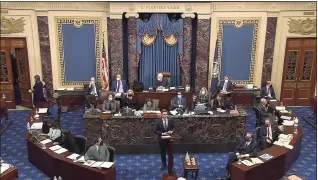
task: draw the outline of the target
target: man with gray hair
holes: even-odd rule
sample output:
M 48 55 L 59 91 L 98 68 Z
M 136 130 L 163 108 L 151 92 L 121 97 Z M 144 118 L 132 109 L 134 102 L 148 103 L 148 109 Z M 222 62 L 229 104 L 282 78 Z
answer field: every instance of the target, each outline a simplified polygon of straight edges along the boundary
M 162 73 L 158 73 L 157 78 L 155 82 L 154 88 L 157 89 L 157 88 L 164 89 L 162 88 L 167 88 L 169 87 L 168 82 L 169 81 L 165 78 L 164 78 Z
M 262 98 L 260 103 L 257 108 L 259 112 L 259 122 L 257 122 L 257 126 L 261 126 L 265 124 L 266 117 L 267 118 L 269 117 L 268 108 L 268 104 L 266 99 L 264 98 Z

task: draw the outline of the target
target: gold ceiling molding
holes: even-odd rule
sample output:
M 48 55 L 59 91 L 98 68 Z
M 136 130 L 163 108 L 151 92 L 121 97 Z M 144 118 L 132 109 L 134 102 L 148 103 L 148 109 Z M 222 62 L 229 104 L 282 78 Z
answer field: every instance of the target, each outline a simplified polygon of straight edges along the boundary
M 23 17 L 17 19 L 11 18 L 7 18 L 3 16 L 1 18 L 1 34 L 7 34 L 18 33 L 22 33 L 24 30 L 24 22 Z
M 263 11 L 270 12 L 289 11 L 296 11 L 311 10 L 316 11 L 316 2 L 211 2 L 211 12 L 224 11 Z
M 110 6 L 110 14 L 116 14 L 126 12 L 132 12 L 141 13 L 139 12 L 148 13 L 165 12 L 170 13 L 168 12 L 182 13 L 191 14 L 195 13 L 202 14 L 210 14 L 211 12 L 211 7 L 210 3 L 184 3 L 186 2 L 175 3 L 165 2 L 167 3 L 160 2 L 156 3 L 152 2 L 151 3 L 147 2 L 137 3 L 139 2 L 133 3 L 135 2 L 116 2 L 112 3 L 111 1 Z
M 315 33 L 317 33 L 317 28 L 316 30 L 317 24 L 316 26 L 317 20 L 318 19 L 309 19 L 311 18 L 304 19 L 294 20 L 296 19 L 288 18 L 291 20 L 287 22 L 290 24 L 288 24 L 289 28 L 289 33 L 299 34 L 304 35 L 309 35 Z
M 13 2 L 1 2 L 1 8 L 6 9 L 24 9 L 40 11 L 59 10 L 68 10 L 87 11 L 101 11 L 108 12 L 109 10 L 109 2 L 58 2 L 17 2 L 11 1 Z

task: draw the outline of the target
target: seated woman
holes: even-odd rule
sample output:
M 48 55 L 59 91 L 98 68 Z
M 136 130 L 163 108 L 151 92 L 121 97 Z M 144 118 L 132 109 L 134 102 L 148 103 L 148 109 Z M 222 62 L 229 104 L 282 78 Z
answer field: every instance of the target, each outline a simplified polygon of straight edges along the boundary
M 153 100 L 148 98 L 149 99 L 146 99 L 143 109 L 144 112 L 151 111 L 156 111 L 157 110 L 155 106 L 154 108 L 154 105 Z
M 222 108 L 223 110 L 224 106 L 224 103 L 220 95 L 217 95 L 215 100 L 213 100 L 213 103 L 211 108 L 212 110 L 216 110 L 218 108 Z
M 41 133 L 40 135 L 50 137 L 48 138 L 55 142 L 60 142 L 62 138 L 62 133 L 60 128 L 56 122 L 55 122 L 51 124 L 51 129 L 50 127 L 49 132 L 50 133 L 46 134 Z
M 198 98 L 198 103 L 203 104 L 208 104 L 210 100 L 210 96 L 208 94 L 207 88 L 203 87 L 204 88 L 201 88 Z
M 115 113 L 116 111 L 116 103 L 114 99 L 113 94 L 109 94 L 108 98 L 106 101 L 105 99 L 103 103 L 102 110 L 103 112 L 110 111 L 111 113 Z
M 126 96 L 123 98 L 122 99 L 121 108 L 124 107 L 128 107 L 134 109 L 135 109 L 136 101 L 134 98 L 134 95 L 133 90 L 129 89 Z

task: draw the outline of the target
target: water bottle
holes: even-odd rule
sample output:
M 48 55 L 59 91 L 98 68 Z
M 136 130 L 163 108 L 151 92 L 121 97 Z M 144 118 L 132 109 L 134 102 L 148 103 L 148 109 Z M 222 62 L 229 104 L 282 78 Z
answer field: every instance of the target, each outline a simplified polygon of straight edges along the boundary
M 297 134 L 298 132 L 298 118 L 295 118 L 294 123 L 294 134 Z
M 188 152 L 187 151 L 186 156 L 185 158 L 188 163 L 190 161 L 190 157 Z

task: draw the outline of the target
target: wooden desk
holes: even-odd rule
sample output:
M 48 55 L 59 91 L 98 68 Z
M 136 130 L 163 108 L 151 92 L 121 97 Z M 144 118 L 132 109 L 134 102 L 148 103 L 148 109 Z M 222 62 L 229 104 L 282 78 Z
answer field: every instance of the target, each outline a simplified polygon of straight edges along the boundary
M 42 147 L 35 143 L 34 140 L 29 132 L 27 132 L 26 135 L 28 154 L 28 158 L 31 163 L 45 174 L 50 178 L 52 178 L 55 176 L 60 176 L 63 180 L 74 179 L 83 179 L 106 180 L 116 180 L 116 167 L 114 166 L 109 169 L 101 169 L 93 168 L 85 166 L 81 163 L 76 163 L 66 157 L 71 155 L 71 152 L 66 152 L 60 155 L 55 153 L 48 148 L 54 145 L 52 142 L 45 145 L 47 149 L 42 149 Z M 31 124 L 30 117 L 35 115 L 35 109 L 33 109 L 26 121 Z M 34 122 L 41 122 L 41 117 L 44 115 L 41 115 L 39 119 L 34 119 L 33 123 Z M 48 105 L 40 104 L 36 108 L 42 107 L 46 107 Z
M 232 164 L 231 169 L 231 174 L 232 180 L 262 180 L 279 179 L 284 176 L 287 171 L 291 168 L 292 164 L 296 161 L 300 154 L 302 137 L 303 137 L 303 133 L 302 128 L 298 126 L 297 133 L 298 134 L 294 134 L 294 130 L 293 126 L 284 127 L 284 131 L 288 134 L 293 134 L 293 139 L 290 143 L 293 147 L 293 149 L 289 149 L 275 145 L 260 152 L 258 152 L 257 157 L 259 157 L 264 154 L 269 154 L 273 156 L 271 159 L 267 160 L 260 158 L 265 163 L 255 165 L 249 167 L 243 164 L 238 164 L 238 162 Z M 283 115 L 279 111 L 275 111 L 279 115 Z M 294 114 L 289 115 L 294 117 Z M 275 167 L 275 170 L 272 168 Z
M 317 113 L 317 100 L 316 96 L 313 96 L 311 100 L 311 106 L 314 113 Z
M 0 175 L 0 179 L 3 180 L 18 180 L 18 171 L 17 167 L 13 166 L 11 167 L 5 171 Z
M 85 98 L 86 92 L 85 90 L 54 90 L 54 92 L 59 94 L 60 96 L 61 94 L 61 104 L 62 106 L 66 106 L 70 107 L 71 106 L 75 106 L 84 105 Z
M 171 104 L 171 100 L 175 97 L 177 96 L 177 91 L 173 91 L 175 92 L 135 92 L 134 95 L 135 96 L 137 109 L 141 109 L 143 106 L 147 98 L 154 99 L 158 99 L 159 101 L 159 108 L 161 109 L 165 109 L 169 110 L 169 108 Z M 182 92 L 183 96 L 187 99 L 187 107 L 191 107 L 190 106 L 192 99 L 192 93 L 190 92 Z
M 257 94 L 259 91 L 259 89 L 253 89 L 239 88 L 235 88 L 233 92 L 233 96 L 232 99 L 234 104 L 236 105 L 245 106 L 251 106 L 256 103 L 254 101 L 256 98 Z
M 185 159 L 185 157 L 182 157 L 182 162 L 184 173 L 184 178 L 188 179 L 188 177 L 187 177 L 189 172 L 192 173 L 192 177 L 194 172 L 195 174 L 194 179 L 197 179 L 199 171 L 199 166 L 196 156 L 195 158 L 194 156 L 196 164 L 194 165 L 188 165 Z M 190 159 L 193 158 L 193 157 L 190 157 Z

